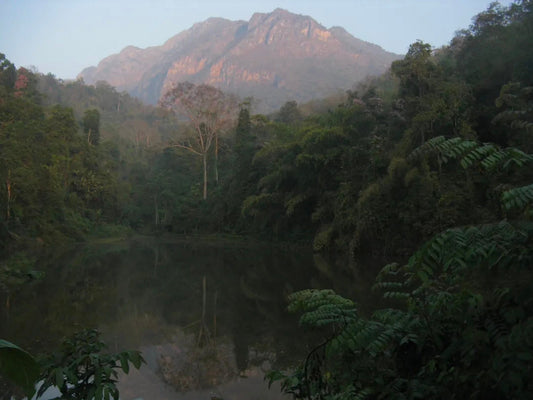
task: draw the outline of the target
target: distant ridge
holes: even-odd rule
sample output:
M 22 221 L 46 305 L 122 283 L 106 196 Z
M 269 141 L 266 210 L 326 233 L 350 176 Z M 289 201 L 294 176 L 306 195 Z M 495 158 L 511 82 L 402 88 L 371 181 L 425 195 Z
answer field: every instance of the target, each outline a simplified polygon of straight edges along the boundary
M 270 13 L 255 13 L 249 21 L 232 21 L 220 18 L 211 18 L 196 24 L 166 41 L 163 45 L 141 49 L 130 45 L 121 51 L 102 60 L 97 66 L 84 69 L 79 75 L 89 85 L 103 80 L 120 90 L 124 90 L 148 103 L 155 104 L 166 90 L 175 82 L 187 80 L 196 83 L 208 83 L 243 97 L 252 96 L 258 100 L 262 112 L 271 111 L 278 108 L 287 100 L 302 102 L 327 96 L 337 91 L 351 88 L 353 84 L 368 76 L 381 74 L 400 56 L 386 51 L 376 45 L 355 38 L 341 27 L 325 28 L 310 17 L 291 13 L 282 9 L 277 9 Z

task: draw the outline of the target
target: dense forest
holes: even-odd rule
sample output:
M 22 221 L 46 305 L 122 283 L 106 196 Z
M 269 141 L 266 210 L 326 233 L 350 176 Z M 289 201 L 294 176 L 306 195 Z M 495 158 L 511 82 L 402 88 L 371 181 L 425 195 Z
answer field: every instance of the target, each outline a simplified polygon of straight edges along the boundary
M 251 235 L 269 240 L 309 242 L 316 252 L 347 254 L 349 262 L 368 256 L 388 265 L 378 275 L 376 289 L 384 291 L 394 307 L 359 317 L 355 303 L 328 291 L 301 291 L 290 296 L 292 310 L 304 312 L 301 322 L 323 330 L 326 340 L 313 351 L 295 374 L 271 373 L 272 380 L 282 380 L 284 389 L 298 398 L 473 398 L 478 399 L 531 398 L 533 346 L 532 258 L 533 144 L 533 2 L 522 0 L 505 7 L 495 3 L 474 18 L 471 27 L 457 33 L 448 46 L 436 49 L 421 41 L 412 44 L 404 58 L 393 63 L 388 73 L 351 87 L 343 100 L 327 99 L 302 105 L 289 101 L 273 115 L 253 114 L 254 99 L 239 100 L 205 85 L 180 84 L 156 107 L 148 106 L 102 82 L 90 87 L 81 81 L 66 82 L 15 66 L 2 55 L 0 71 L 0 277 L 32 268 L 26 254 L 62 244 L 101 236 L 170 232 L 180 234 L 205 233 Z

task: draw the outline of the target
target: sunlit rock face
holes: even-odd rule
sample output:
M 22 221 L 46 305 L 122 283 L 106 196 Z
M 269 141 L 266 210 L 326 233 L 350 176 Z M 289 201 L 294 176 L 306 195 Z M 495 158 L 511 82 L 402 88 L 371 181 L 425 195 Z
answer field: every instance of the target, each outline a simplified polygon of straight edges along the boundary
M 252 96 L 258 100 L 263 112 L 279 108 L 287 99 L 302 102 L 327 96 L 338 90 L 346 90 L 365 77 L 383 73 L 398 56 L 388 52 L 376 45 L 356 39 L 342 28 L 336 27 L 327 29 L 308 16 L 297 15 L 281 9 L 277 9 L 270 13 L 255 13 L 248 22 L 213 18 L 197 24 L 173 37 L 161 46 L 141 49 L 131 46 L 102 60 L 97 66 L 84 69 L 79 76 L 90 84 L 105 80 L 119 90 L 125 90 L 146 102 L 155 104 L 164 92 L 176 82 L 208 83 L 243 97 Z

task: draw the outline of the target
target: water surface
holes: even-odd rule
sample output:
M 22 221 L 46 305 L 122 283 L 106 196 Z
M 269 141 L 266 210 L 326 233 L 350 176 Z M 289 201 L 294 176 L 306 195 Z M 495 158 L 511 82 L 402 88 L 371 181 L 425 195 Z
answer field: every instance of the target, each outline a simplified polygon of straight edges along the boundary
M 119 386 L 122 399 L 161 400 L 166 399 L 282 399 L 278 386 L 269 390 L 263 379 L 264 371 L 273 368 L 288 368 L 305 355 L 312 341 L 309 334 L 298 327 L 297 317 L 286 312 L 286 298 L 289 293 L 306 288 L 332 288 L 344 295 L 368 300 L 372 296 L 368 289 L 368 278 L 343 263 L 333 263 L 313 254 L 309 248 L 280 246 L 239 240 L 171 239 L 139 238 L 110 244 L 95 244 L 81 247 L 50 259 L 40 261 L 38 267 L 46 272 L 43 279 L 19 288 L 11 293 L 8 306 L 3 292 L 0 337 L 13 341 L 36 353 L 54 349 L 63 337 L 86 327 L 97 327 L 111 350 L 140 349 L 148 364 L 121 378 Z

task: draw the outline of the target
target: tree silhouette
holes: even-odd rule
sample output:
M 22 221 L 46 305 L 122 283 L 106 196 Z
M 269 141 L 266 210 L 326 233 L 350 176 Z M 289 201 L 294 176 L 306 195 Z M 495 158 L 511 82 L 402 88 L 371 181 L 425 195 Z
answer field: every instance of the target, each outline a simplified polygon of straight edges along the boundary
M 194 130 L 195 134 L 193 138 L 187 138 L 181 142 L 172 144 L 171 146 L 185 149 L 202 157 L 203 165 L 203 199 L 207 200 L 207 163 L 209 151 L 214 143 L 215 159 L 215 180 L 218 184 L 218 136 L 234 122 L 237 110 L 237 102 L 234 97 L 226 94 L 216 88 L 206 84 L 195 85 L 189 82 L 180 82 L 168 91 L 163 97 L 160 103 L 163 107 L 170 108 L 185 115 L 189 120 Z

